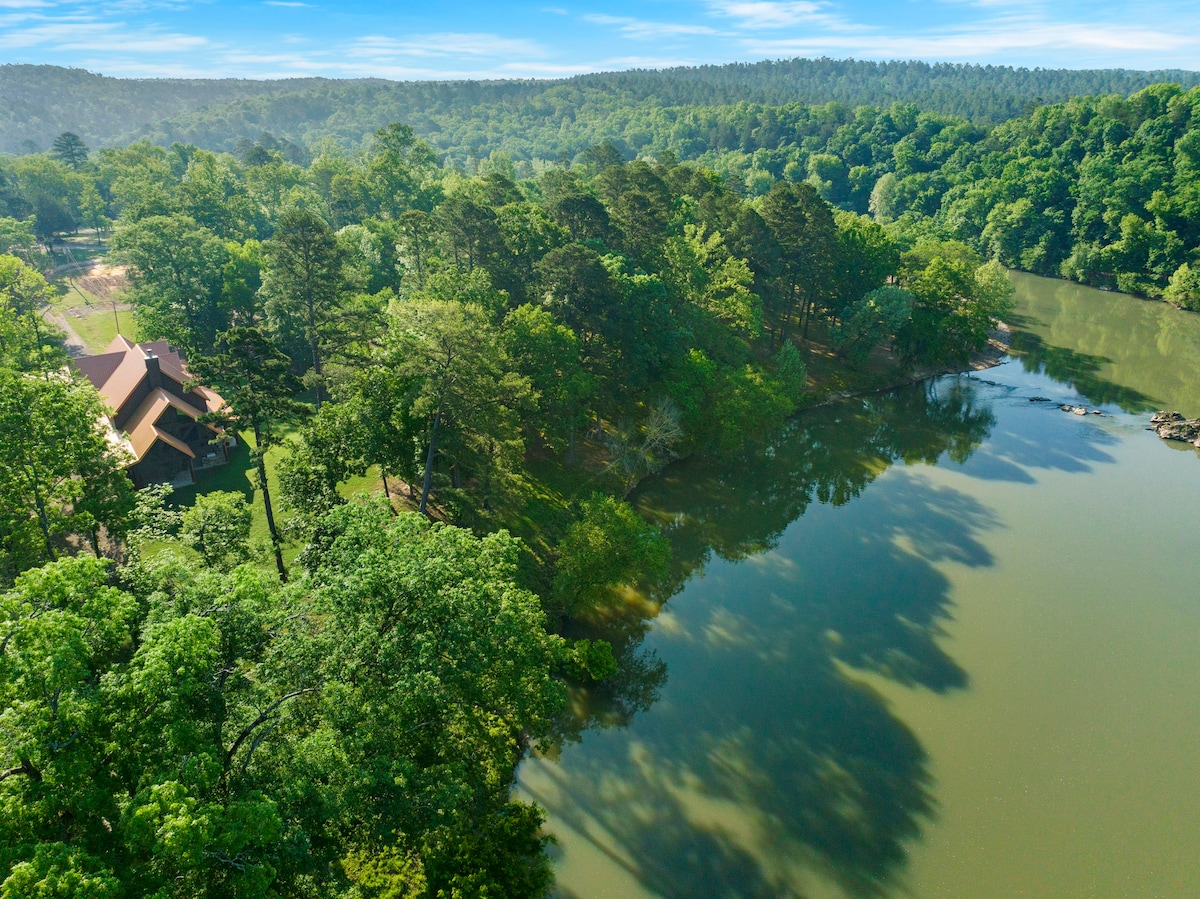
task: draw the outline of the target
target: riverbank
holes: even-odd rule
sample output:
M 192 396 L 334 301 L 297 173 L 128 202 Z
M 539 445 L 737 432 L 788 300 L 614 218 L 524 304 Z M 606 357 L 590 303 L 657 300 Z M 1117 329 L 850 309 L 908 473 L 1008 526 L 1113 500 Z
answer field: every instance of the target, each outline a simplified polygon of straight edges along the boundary
M 895 390 L 942 376 L 986 370 L 1004 363 L 1012 352 L 1012 330 L 1008 324 L 1000 321 L 997 326 L 989 335 L 988 342 L 984 348 L 970 357 L 966 367 L 935 368 L 924 366 L 909 371 L 904 376 L 886 383 L 862 388 L 827 392 L 815 401 L 806 405 L 805 410 L 830 405 L 847 399 Z
M 557 543 L 573 519 L 572 504 L 596 491 L 620 496 L 625 485 L 610 468 L 607 448 L 601 441 L 580 439 L 576 445 L 577 462 L 570 465 L 545 448 L 529 447 L 522 470 L 513 474 L 504 495 L 495 498 L 491 508 L 459 507 L 449 519 L 480 534 L 504 528 L 522 539 L 524 550 L 521 567 L 528 587 L 541 595 L 549 595 Z M 990 335 L 987 344 L 962 367 L 903 369 L 888 347 L 880 347 L 863 368 L 852 368 L 838 357 L 820 324 L 812 328 L 812 338 L 800 349 L 809 362 L 809 399 L 794 412 L 792 417 L 857 396 L 884 393 L 944 375 L 980 371 L 1002 364 L 1011 352 L 1012 329 L 1002 322 Z M 692 453 L 675 459 L 666 470 L 679 466 L 698 454 Z M 642 477 L 629 493 L 637 492 L 642 483 L 664 472 L 656 471 Z

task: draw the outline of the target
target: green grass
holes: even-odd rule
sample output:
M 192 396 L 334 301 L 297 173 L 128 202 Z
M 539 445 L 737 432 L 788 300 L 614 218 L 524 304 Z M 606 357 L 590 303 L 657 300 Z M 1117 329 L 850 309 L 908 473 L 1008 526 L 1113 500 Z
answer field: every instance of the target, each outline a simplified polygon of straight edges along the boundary
M 56 294 L 49 306 L 65 318 L 91 352 L 103 352 L 117 335 L 117 321 L 121 322 L 119 332 L 129 337 L 134 337 L 135 328 L 132 310 L 125 309 L 119 310 L 114 320 L 113 300 L 101 297 L 80 287 L 76 275 L 64 275 L 50 282 Z
M 97 309 L 106 308 L 111 309 L 111 300 L 99 296 L 79 286 L 78 279 L 80 274 L 86 274 L 86 272 L 77 272 L 61 275 L 53 279 L 49 282 L 56 292 L 57 296 L 51 303 L 52 307 L 59 310 L 63 309 L 84 307 Z
M 107 311 L 99 311 L 80 317 L 68 316 L 69 322 L 91 352 L 102 353 L 112 342 L 117 335 L 117 322 L 110 307 Z M 119 310 L 116 314 L 120 322 L 120 333 L 131 339 L 135 332 L 133 313 L 129 310 Z

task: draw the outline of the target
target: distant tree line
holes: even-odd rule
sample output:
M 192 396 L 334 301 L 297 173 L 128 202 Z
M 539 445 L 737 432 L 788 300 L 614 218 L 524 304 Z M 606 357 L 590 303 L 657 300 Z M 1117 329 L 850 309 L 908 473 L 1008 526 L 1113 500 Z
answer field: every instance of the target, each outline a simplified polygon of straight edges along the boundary
M 655 107 L 715 107 L 749 103 L 766 106 L 839 104 L 849 107 L 912 103 L 924 110 L 965 118 L 977 124 L 995 124 L 1017 116 L 1034 106 L 1086 95 L 1131 94 L 1153 83 L 1174 82 L 1189 88 L 1198 84 L 1197 72 L 1160 71 L 1033 69 L 910 61 L 873 62 L 824 58 L 589 74 L 565 79 L 493 81 L 389 82 L 377 79 L 328 80 L 315 78 L 260 81 L 233 79 L 121 79 L 52 66 L 0 65 L 0 153 L 45 152 L 58 134 L 71 130 L 93 147 L 115 146 L 143 136 L 161 144 L 193 143 L 205 149 L 232 151 L 240 140 L 254 141 L 265 130 L 296 144 L 313 146 L 330 136 L 349 146 L 359 146 L 373 131 L 393 121 L 405 121 L 440 151 L 460 160 L 502 150 L 517 159 L 556 159 L 618 135 L 612 121 L 597 129 L 597 119 L 611 118 L 612 109 L 637 110 L 636 119 Z M 628 130 L 631 149 L 641 151 L 639 128 Z

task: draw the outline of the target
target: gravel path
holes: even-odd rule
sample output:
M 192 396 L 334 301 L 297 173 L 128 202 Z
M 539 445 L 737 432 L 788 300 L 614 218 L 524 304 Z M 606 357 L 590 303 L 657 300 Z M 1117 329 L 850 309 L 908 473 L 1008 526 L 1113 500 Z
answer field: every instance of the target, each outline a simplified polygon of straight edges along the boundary
M 88 349 L 79 334 L 75 331 L 66 317 L 47 307 L 43 311 L 43 316 L 46 321 L 65 333 L 64 345 L 70 356 L 77 357 L 88 354 Z

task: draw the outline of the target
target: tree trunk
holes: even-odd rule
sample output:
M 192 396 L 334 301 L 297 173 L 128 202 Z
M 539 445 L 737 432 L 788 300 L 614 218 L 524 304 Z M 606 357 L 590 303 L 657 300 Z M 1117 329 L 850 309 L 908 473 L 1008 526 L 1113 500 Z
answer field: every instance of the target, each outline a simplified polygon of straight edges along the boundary
M 31 484 L 33 488 L 35 507 L 40 528 L 44 538 L 47 553 L 51 561 L 55 561 L 57 557 L 53 546 L 48 517 L 45 501 L 38 484 L 36 468 L 32 472 Z
M 287 583 L 288 577 L 282 554 L 281 541 L 274 517 L 272 503 L 270 497 L 265 464 L 265 450 L 262 445 L 262 440 L 260 427 L 256 422 L 254 428 L 256 444 L 254 454 L 268 527 L 278 572 L 282 583 Z
M 310 349 L 314 374 L 317 380 L 316 403 L 316 412 L 320 412 L 324 389 L 322 364 L 316 337 L 315 330 L 311 332 L 310 343 Z
M 438 433 L 442 411 L 439 404 L 431 427 L 430 438 L 424 475 L 422 492 L 418 510 L 422 514 L 426 514 L 428 498 L 431 486 L 432 471 L 434 462 L 436 458 L 436 449 Z
M 490 439 L 488 449 L 488 459 L 484 469 L 483 482 L 483 507 L 486 511 L 491 509 L 490 500 L 490 494 L 492 483 L 492 465 L 494 461 L 496 452 L 494 439 Z
M 794 282 L 789 289 L 787 302 L 785 307 L 781 329 L 781 345 L 786 343 L 789 337 L 791 320 L 795 311 L 797 286 Z

